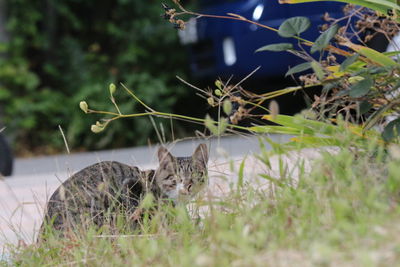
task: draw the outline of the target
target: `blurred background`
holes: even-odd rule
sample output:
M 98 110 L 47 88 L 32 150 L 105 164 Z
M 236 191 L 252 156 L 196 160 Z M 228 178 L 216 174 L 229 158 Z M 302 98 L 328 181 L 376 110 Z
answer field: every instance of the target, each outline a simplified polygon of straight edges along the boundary
M 0 129 L 6 127 L 2 134 L 11 142 L 15 156 L 47 155 L 65 151 L 64 142 L 58 126 L 61 126 L 72 151 L 107 149 L 142 145 L 159 140 L 148 118 L 125 119 L 116 121 L 101 134 L 92 134 L 90 127 L 100 116 L 84 114 L 78 107 L 79 101 L 86 100 L 91 108 L 99 110 L 113 110 L 107 89 L 110 83 L 123 83 L 156 110 L 201 117 L 210 111 L 202 99 L 196 96 L 194 90 L 178 81 L 176 75 L 202 88 L 212 85 L 217 78 L 238 82 L 260 65 L 260 70 L 244 83 L 245 89 L 255 92 L 264 92 L 295 84 L 291 78 L 282 79 L 290 66 L 302 63 L 300 58 L 285 52 L 280 53 L 268 52 L 254 54 L 255 50 L 263 45 L 285 41 L 274 32 L 241 22 L 204 18 L 186 21 L 186 30 L 178 32 L 172 24 L 162 18 L 164 12 L 160 1 L 122 0 L 107 1 L 85 0 L 42 1 L 19 0 L 0 0 Z M 280 5 L 278 1 L 256 0 L 214 0 L 181 1 L 187 8 L 209 14 L 236 13 L 258 22 L 277 28 L 286 18 L 298 15 L 308 16 L 313 24 L 304 37 L 313 40 L 319 34 L 318 25 L 324 23 L 322 17 L 325 11 L 341 15 L 341 3 L 319 3 L 295 5 Z M 301 94 L 278 99 L 282 113 L 295 113 L 305 105 L 305 96 Z M 123 113 L 143 112 L 142 108 L 122 90 L 118 90 L 115 96 Z M 174 138 L 192 135 L 195 125 L 173 121 Z M 156 121 L 157 126 L 162 122 L 167 141 L 171 139 L 171 122 L 165 119 Z
M 145 144 L 153 135 L 153 128 L 148 119 L 119 120 L 101 134 L 92 134 L 90 127 L 99 117 L 83 114 L 78 105 L 80 100 L 86 100 L 91 107 L 100 110 L 109 110 L 113 108 L 109 100 L 108 85 L 112 82 L 117 84 L 122 82 L 142 99 L 155 109 L 170 112 L 175 110 L 181 101 L 193 93 L 176 79 L 175 74 L 186 79 L 189 72 L 185 52 L 179 44 L 176 30 L 159 16 L 164 12 L 159 1 L 121 0 L 110 1 L 78 0 L 53 1 L 49 0 L 34 1 L 26 0 L 0 0 L 0 128 L 6 127 L 3 133 L 11 142 L 16 155 L 25 156 L 56 153 L 65 150 L 63 140 L 57 125 L 63 128 L 70 147 L 73 151 L 112 148 Z M 115 95 L 123 112 L 134 113 L 141 110 L 138 104 L 130 100 L 127 95 L 120 91 Z M 176 136 L 183 136 L 185 132 L 179 123 L 175 126 Z M 165 128 L 166 135 L 170 132 Z

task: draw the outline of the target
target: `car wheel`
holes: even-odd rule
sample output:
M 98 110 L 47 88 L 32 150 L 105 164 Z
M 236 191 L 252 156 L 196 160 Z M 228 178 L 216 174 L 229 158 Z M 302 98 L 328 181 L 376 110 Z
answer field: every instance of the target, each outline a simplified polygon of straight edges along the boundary
M 383 34 L 379 33 L 378 32 L 368 43 L 367 41 L 367 46 L 376 50 L 379 52 L 389 52 L 400 51 L 400 33 L 394 36 L 390 42 L 389 41 Z
M 376 33 L 373 38 L 366 43 L 367 46 L 379 52 L 386 52 L 386 50 L 389 44 L 389 41 L 384 34 L 380 33 Z
M 13 162 L 13 158 L 11 150 L 7 142 L 4 137 L 0 133 L 0 174 L 4 176 L 10 176 L 12 173 Z

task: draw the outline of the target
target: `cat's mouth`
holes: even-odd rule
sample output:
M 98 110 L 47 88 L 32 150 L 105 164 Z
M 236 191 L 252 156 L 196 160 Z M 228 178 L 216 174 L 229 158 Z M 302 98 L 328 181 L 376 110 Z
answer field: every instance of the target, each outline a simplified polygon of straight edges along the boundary
M 179 183 L 176 188 L 176 190 L 178 194 L 178 196 L 179 196 L 189 195 L 190 194 L 189 190 L 190 190 L 191 185 L 186 188 L 185 189 L 185 185 L 183 183 Z
M 174 190 L 172 190 L 166 193 L 168 199 L 170 199 L 175 202 L 186 202 L 190 200 L 191 196 L 190 192 L 181 188 L 178 187 Z

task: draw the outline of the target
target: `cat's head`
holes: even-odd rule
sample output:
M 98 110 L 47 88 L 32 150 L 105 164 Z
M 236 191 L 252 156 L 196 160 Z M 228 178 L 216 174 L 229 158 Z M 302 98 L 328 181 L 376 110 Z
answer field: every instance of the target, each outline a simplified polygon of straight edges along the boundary
M 155 175 L 157 184 L 162 194 L 166 197 L 176 202 L 179 201 L 183 201 L 189 199 L 201 190 L 206 185 L 208 177 L 207 169 L 208 155 L 207 146 L 204 144 L 200 144 L 194 152 L 192 156 L 188 157 L 174 157 L 165 147 L 160 147 L 158 151 L 159 166 Z

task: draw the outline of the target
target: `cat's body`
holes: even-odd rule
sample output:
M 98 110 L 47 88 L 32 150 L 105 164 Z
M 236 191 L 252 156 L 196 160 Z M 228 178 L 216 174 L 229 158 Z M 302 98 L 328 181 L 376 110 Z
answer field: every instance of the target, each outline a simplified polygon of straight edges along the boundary
M 156 200 L 165 199 L 171 199 L 174 203 L 190 198 L 200 190 L 207 182 L 207 167 L 208 155 L 206 145 L 200 144 L 191 157 L 173 157 L 165 148 L 161 147 L 158 152 L 159 166 L 156 170 L 141 171 L 137 168 L 117 162 L 105 161 L 87 167 L 73 175 L 68 179 L 53 193 L 48 202 L 43 224 L 40 231 L 39 238 L 46 227 L 51 227 L 61 232 L 69 231 L 79 227 L 84 227 L 93 225 L 98 227 L 108 224 L 112 224 L 117 215 L 122 215 L 131 223 L 130 227 L 134 227 L 136 222 L 131 219 L 141 201 L 147 193 L 152 193 Z

